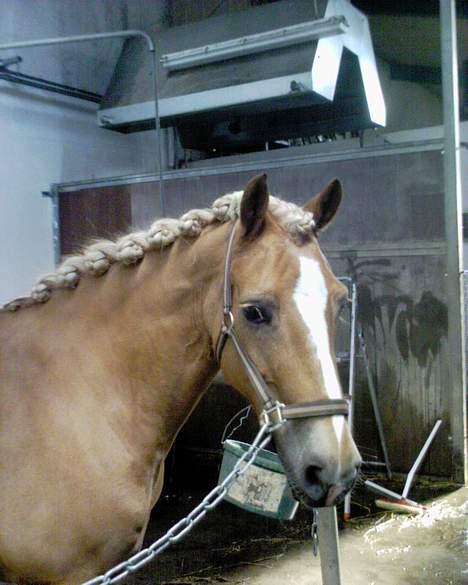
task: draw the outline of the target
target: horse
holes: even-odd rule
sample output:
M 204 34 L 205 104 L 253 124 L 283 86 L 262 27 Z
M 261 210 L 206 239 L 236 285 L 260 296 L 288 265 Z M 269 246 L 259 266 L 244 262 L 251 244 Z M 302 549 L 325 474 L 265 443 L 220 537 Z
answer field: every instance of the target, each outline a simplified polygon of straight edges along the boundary
M 248 399 L 259 416 L 265 409 L 235 345 L 241 344 L 276 404 L 304 404 L 313 401 L 343 402 L 334 355 L 334 319 L 348 291 L 334 276 L 319 246 L 318 235 L 335 216 L 342 197 L 341 183 L 335 179 L 301 208 L 270 195 L 265 174 L 251 179 L 243 190 L 218 198 L 209 209 L 191 210 L 179 219 L 158 219 L 148 230 L 128 234 L 115 241 L 97 241 L 38 281 L 30 296 L 7 303 L 0 312 L 0 573 L 3 580 L 25 584 L 76 585 L 102 572 L 140 550 L 151 510 L 162 492 L 165 459 L 179 431 L 220 369 L 227 383 Z M 341 409 L 327 415 L 287 420 L 272 432 L 296 498 L 307 506 L 332 505 L 352 487 L 361 460 Z M 228 277 L 230 290 L 226 293 L 226 245 L 230 243 Z M 235 323 L 236 339 L 226 325 L 227 315 Z M 223 288 L 232 305 L 223 310 Z

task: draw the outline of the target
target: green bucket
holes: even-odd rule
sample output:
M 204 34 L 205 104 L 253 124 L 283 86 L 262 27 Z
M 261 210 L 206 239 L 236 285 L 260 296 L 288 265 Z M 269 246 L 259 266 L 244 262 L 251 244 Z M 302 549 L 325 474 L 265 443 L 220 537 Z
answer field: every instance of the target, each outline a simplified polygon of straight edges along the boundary
M 281 519 L 293 519 L 299 503 L 294 499 L 288 484 L 285 472 L 278 455 L 270 451 L 260 449 L 253 464 L 247 469 L 245 473 L 233 482 L 227 492 L 225 500 L 246 510 L 272 518 Z M 220 483 L 231 472 L 238 461 L 242 456 L 249 449 L 250 445 L 242 442 L 227 439 L 223 444 L 224 452 L 219 478 Z

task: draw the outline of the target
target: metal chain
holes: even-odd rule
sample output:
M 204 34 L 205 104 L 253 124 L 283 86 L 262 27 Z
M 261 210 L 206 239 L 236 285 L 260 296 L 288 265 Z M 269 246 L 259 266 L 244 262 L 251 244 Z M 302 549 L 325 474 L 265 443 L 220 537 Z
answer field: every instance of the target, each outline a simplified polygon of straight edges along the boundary
M 206 514 L 217 506 L 225 496 L 231 484 L 246 472 L 248 468 L 254 461 L 259 451 L 265 447 L 271 439 L 271 433 L 279 426 L 267 420 L 263 423 L 257 435 L 247 451 L 240 457 L 233 469 L 220 484 L 216 486 L 190 514 L 178 522 L 164 535 L 154 542 L 148 547 L 121 563 L 113 567 L 105 573 L 94 578 L 81 585 L 109 585 L 119 582 L 142 568 L 172 544 L 181 540 Z
M 312 550 L 314 557 L 317 557 L 319 552 L 318 528 L 318 523 L 317 512 L 315 508 L 313 511 L 313 516 L 311 528 Z

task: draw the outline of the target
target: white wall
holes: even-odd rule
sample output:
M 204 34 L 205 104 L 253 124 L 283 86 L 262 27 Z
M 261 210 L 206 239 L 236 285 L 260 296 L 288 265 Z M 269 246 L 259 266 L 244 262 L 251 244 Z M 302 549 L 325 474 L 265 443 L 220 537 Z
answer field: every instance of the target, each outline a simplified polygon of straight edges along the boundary
M 49 189 L 51 183 L 148 171 L 152 171 L 153 157 L 147 153 L 154 145 L 153 132 L 136 135 L 123 135 L 97 128 L 95 115 L 96 105 L 14 85 L 0 81 L 0 304 L 19 296 L 28 294 L 35 279 L 43 273 L 54 269 L 51 202 L 41 196 L 41 191 Z M 163 11 L 166 2 L 151 0 L 2 0 L 0 4 L 0 36 L 1 42 L 115 30 L 148 25 L 156 21 Z M 120 49 L 113 40 L 114 46 L 94 43 L 90 47 L 69 45 L 66 49 L 19 50 L 14 52 L 24 58 L 23 72 L 41 76 L 94 91 L 103 91 L 111 74 Z
M 442 102 L 441 97 L 421 84 L 407 81 L 399 81 L 390 78 L 390 67 L 386 62 L 379 60 L 378 65 L 379 75 L 387 111 L 387 125 L 379 132 L 384 134 L 390 132 L 414 129 L 425 128 L 442 124 Z

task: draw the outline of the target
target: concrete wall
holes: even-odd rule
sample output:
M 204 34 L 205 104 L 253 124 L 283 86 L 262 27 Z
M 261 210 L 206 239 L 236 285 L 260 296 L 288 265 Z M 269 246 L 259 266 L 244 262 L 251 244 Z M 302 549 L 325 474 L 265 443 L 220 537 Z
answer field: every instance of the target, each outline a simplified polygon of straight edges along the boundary
M 48 189 L 51 183 L 148 171 L 154 170 L 153 149 L 154 140 L 153 133 L 137 135 L 121 135 L 97 128 L 94 104 L 26 88 L 0 81 L 0 166 L 2 179 L 0 183 L 0 304 L 29 292 L 35 278 L 53 268 L 51 201 L 41 197 L 41 191 Z M 133 28 L 142 28 L 155 22 L 164 23 L 167 16 L 165 0 L 46 0 L 37 1 L 3 0 L 0 4 L 0 40 L 6 42 Z M 120 51 L 121 41 L 15 51 L 1 54 L 0 58 L 18 54 L 23 58 L 22 72 L 100 93 L 105 89 Z

